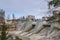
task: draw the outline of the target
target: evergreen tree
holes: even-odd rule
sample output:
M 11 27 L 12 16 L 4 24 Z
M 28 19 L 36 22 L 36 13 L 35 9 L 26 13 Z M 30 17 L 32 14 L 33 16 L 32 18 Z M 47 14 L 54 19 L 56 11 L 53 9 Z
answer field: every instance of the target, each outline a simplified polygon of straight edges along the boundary
M 7 28 L 4 21 L 2 26 L 1 33 L 1 40 L 7 40 L 7 36 L 6 38 L 7 35 L 7 31 L 6 33 L 7 30 Z
M 60 0 L 53 0 L 49 2 L 48 5 L 50 9 L 50 6 L 54 5 L 52 6 L 57 7 L 59 7 L 60 5 Z

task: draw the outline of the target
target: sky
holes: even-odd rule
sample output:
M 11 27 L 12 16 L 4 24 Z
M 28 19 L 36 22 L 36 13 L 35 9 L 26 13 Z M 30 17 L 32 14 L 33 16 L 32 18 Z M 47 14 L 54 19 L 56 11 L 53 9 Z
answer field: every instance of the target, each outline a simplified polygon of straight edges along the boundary
M 46 0 L 0 0 L 0 9 L 3 9 L 5 12 L 6 19 L 7 18 L 9 14 L 10 18 L 12 18 L 12 14 L 15 14 L 15 18 L 18 18 L 24 16 L 33 15 L 37 18 L 42 18 L 42 17 L 47 15 L 48 8 L 48 4 Z

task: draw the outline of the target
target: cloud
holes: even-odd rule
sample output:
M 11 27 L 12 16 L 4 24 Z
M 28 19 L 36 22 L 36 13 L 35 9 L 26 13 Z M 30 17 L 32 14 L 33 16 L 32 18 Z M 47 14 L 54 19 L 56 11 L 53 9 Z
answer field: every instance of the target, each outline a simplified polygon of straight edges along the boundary
M 44 1 L 46 0 L 0 0 L 0 8 L 3 8 L 6 12 L 6 14 L 10 13 L 9 14 L 15 13 L 15 14 L 17 18 L 17 14 L 18 16 L 22 16 L 31 15 L 40 16 L 40 17 L 44 15 L 44 13 L 48 12 L 47 11 L 48 6 L 47 8 L 47 2 Z

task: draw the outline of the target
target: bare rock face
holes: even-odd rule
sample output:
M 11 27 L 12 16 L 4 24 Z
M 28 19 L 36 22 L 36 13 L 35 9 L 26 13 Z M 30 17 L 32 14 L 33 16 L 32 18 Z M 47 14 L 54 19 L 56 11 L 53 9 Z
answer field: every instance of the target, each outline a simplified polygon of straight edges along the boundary
M 18 28 L 20 32 L 21 31 L 18 36 L 19 37 L 23 39 L 21 40 L 60 40 L 60 30 L 59 26 L 60 26 L 57 22 L 57 24 L 55 23 L 56 24 L 52 23 L 50 25 L 52 26 L 48 26 L 48 23 L 46 21 L 38 20 L 39 21 L 34 22 L 36 21 L 28 21 L 21 23 L 21 22 L 16 26 L 20 27 Z M 44 25 L 46 26 L 43 26 Z M 57 26 L 58 26 L 58 27 L 57 28 Z

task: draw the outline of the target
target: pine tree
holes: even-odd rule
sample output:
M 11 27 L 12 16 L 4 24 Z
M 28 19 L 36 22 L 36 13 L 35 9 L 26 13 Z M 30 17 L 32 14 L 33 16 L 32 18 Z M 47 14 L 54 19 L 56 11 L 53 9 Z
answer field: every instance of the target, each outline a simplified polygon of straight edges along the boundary
M 51 5 L 52 6 L 53 5 L 55 7 L 59 7 L 60 5 L 60 0 L 50 0 L 52 1 L 48 2 L 49 10 Z
M 7 36 L 6 38 L 7 35 L 7 31 L 6 33 L 7 30 L 7 28 L 4 21 L 2 26 L 1 33 L 1 40 L 7 40 Z

